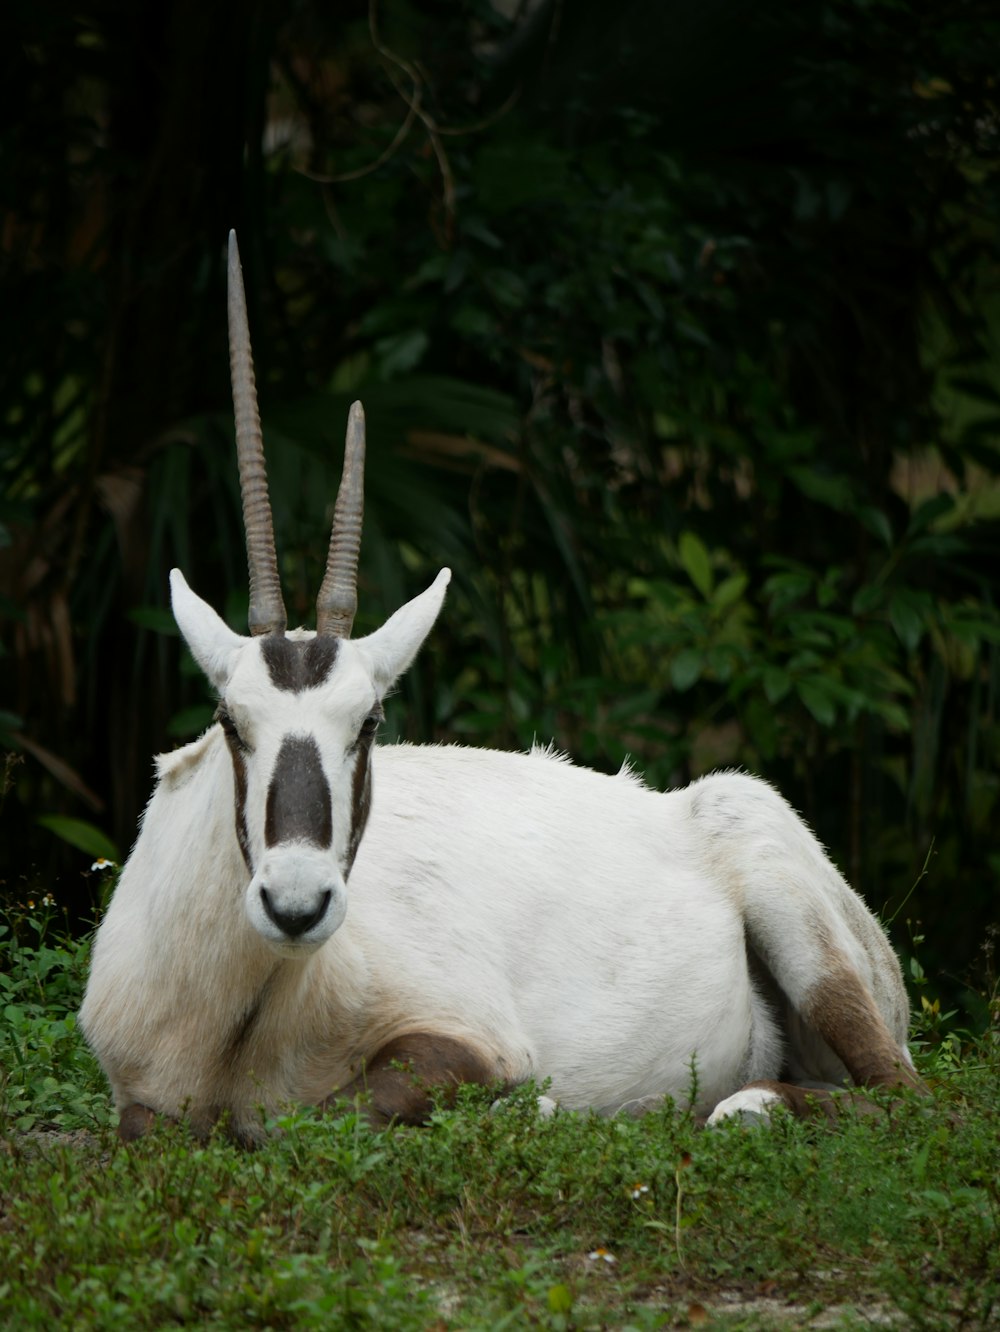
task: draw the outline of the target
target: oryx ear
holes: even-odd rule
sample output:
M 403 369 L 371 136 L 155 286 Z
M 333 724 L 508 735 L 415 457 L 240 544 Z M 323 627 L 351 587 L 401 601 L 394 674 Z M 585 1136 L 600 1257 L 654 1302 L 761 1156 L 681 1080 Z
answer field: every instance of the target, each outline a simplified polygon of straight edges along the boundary
M 211 607 L 190 589 L 180 570 L 174 568 L 170 574 L 172 609 L 180 631 L 198 664 L 215 688 L 221 692 L 231 676 L 239 652 L 248 640 L 233 632 Z
M 354 644 L 370 669 L 374 683 L 380 694 L 384 694 L 411 663 L 439 614 L 451 575 L 450 569 L 445 568 L 440 572 L 432 585 L 393 614 L 382 627 Z

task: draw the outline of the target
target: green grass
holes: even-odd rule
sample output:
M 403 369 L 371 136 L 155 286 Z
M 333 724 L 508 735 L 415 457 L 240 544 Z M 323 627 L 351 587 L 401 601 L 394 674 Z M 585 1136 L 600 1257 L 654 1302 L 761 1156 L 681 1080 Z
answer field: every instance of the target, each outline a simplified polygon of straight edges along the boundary
M 282 1118 L 264 1149 L 246 1154 L 221 1138 L 200 1145 L 179 1127 L 164 1127 L 131 1149 L 118 1145 L 102 1080 L 72 1021 L 86 962 L 86 943 L 47 944 L 44 930 L 23 920 L 5 934 L 0 1054 L 0 1327 L 147 1329 L 168 1327 L 426 1329 L 870 1326 L 874 1314 L 911 1329 L 1000 1327 L 1000 1034 L 994 1029 L 962 1047 L 956 1037 L 923 1052 L 923 1070 L 934 1084 L 934 1100 L 906 1099 L 880 1117 L 844 1120 L 835 1130 L 782 1118 L 769 1129 L 700 1131 L 668 1107 L 637 1121 L 562 1114 L 539 1121 L 529 1088 L 496 1111 L 483 1091 L 473 1088 L 425 1129 L 372 1132 L 353 1114 L 334 1119 L 303 1110 Z

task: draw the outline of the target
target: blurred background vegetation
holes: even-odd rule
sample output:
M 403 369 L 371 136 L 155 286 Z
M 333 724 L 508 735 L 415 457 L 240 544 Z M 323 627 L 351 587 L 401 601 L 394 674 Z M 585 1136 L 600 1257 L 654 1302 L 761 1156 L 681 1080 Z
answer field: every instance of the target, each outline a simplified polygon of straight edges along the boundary
M 93 3 L 12 5 L 3 42 L 0 597 L 1 892 L 11 904 L 47 892 L 83 928 L 93 903 L 92 856 L 126 854 L 151 784 L 151 753 L 196 735 L 212 715 L 206 686 L 182 654 L 166 602 L 170 566 L 245 630 L 246 578 L 228 393 L 224 283 L 225 235 L 237 227 L 246 277 L 278 539 L 290 618 L 309 623 L 323 563 L 348 403 L 361 396 L 369 417 L 369 457 L 359 633 L 373 627 L 447 562 L 456 572 L 446 610 L 389 718 L 396 735 L 514 747 L 551 739 L 581 761 L 612 772 L 628 759 L 664 788 L 718 766 L 743 765 L 771 779 L 810 820 L 850 880 L 888 922 L 913 979 L 977 1019 L 992 973 L 1000 871 L 998 535 L 1000 531 L 1000 25 L 995 6 L 963 0 L 821 0 L 757 5 L 734 0 L 487 0 Z

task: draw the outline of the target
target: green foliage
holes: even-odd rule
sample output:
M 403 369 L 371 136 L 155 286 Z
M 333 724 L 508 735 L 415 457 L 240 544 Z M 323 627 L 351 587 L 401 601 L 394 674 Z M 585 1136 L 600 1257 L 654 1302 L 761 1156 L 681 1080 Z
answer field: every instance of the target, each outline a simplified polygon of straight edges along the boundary
M 130 1149 L 118 1145 L 69 1013 L 78 1001 L 85 946 L 48 944 L 43 918 L 28 914 L 5 937 L 3 1062 L 14 1070 L 0 1096 L 0 1296 L 7 1319 L 19 1327 L 155 1328 L 170 1323 L 232 1328 L 549 1328 L 554 1332 L 608 1326 L 649 1330 L 684 1318 L 724 1327 L 736 1299 L 754 1325 L 768 1325 L 767 1299 L 787 1309 L 825 1308 L 845 1327 L 872 1309 L 923 1329 L 991 1325 L 1000 1307 L 995 1255 L 1000 1239 L 1000 1199 L 994 1159 L 1000 1118 L 1000 1044 L 995 1021 L 982 1037 L 920 1055 L 934 1098 L 906 1097 L 875 1117 L 846 1114 L 835 1128 L 780 1117 L 765 1131 L 731 1124 L 706 1132 L 668 1104 L 637 1119 L 564 1113 L 539 1120 L 533 1085 L 495 1105 L 487 1089 L 464 1087 L 454 1108 L 436 1110 L 427 1129 L 374 1132 L 356 1113 L 324 1116 L 293 1108 L 270 1124 L 271 1138 L 254 1154 L 235 1149 L 222 1134 L 198 1144 L 182 1126 L 163 1125 Z
M 0 922 L 0 1122 L 9 1130 L 23 1131 L 37 1127 L 93 1125 L 108 1123 L 109 1113 L 105 1083 L 77 1028 L 76 1013 L 81 1001 L 89 956 L 89 943 L 57 936 L 53 924 L 53 899 L 46 894 L 37 901 L 29 898 L 18 912 L 11 910 Z
M 87 821 L 54 815 L 43 815 L 38 820 L 39 825 L 47 829 L 75 848 L 100 858 L 115 862 L 120 861 L 120 853 L 114 843 L 99 829 Z
M 127 847 L 150 784 L 149 754 L 206 726 L 213 705 L 170 628 L 165 575 L 175 562 L 236 627 L 245 622 L 246 580 L 227 396 L 222 255 L 225 228 L 237 221 L 246 272 L 282 571 L 291 618 L 309 622 L 323 559 L 346 405 L 362 396 L 371 433 L 359 631 L 370 629 L 447 562 L 457 572 L 445 614 L 389 717 L 396 734 L 509 746 L 547 740 L 606 770 L 630 758 L 659 786 L 683 781 L 718 763 L 745 765 L 776 781 L 877 908 L 904 895 L 935 848 L 917 899 L 929 966 L 980 989 L 978 946 L 995 912 L 990 889 L 998 871 L 1000 623 L 995 602 L 1000 412 L 996 262 L 1000 196 L 993 19 L 960 3 L 873 5 L 857 0 L 712 11 L 692 0 L 535 7 L 510 19 L 478 0 L 429 12 L 390 0 L 376 8 L 303 5 L 236 36 L 242 55 L 218 60 L 222 30 L 182 42 L 175 5 L 141 31 L 121 28 L 118 16 L 20 14 L 14 48 L 31 54 L 12 94 L 25 119 L 5 130 L 12 168 L 6 307 L 31 313 L 4 329 L 0 611 L 7 625 L 0 665 L 0 742 L 21 757 L 1 812 L 6 892 L 37 865 L 76 920 L 85 915 L 69 854 L 38 820 L 82 820 Z M 168 90 L 209 88 L 233 113 L 222 120 Z M 151 61 L 163 72 L 154 86 L 131 75 Z

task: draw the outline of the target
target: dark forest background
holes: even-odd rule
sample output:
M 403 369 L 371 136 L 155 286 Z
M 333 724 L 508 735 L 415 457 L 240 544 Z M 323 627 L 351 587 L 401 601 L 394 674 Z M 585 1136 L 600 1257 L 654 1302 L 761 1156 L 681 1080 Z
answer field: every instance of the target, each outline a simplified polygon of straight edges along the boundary
M 730 0 L 356 2 L 165 0 L 158 4 L 11 4 L 2 25 L 0 387 L 0 754 L 0 895 L 13 905 L 46 893 L 82 929 L 98 893 L 91 858 L 126 854 L 151 784 L 151 753 L 195 736 L 212 716 L 207 687 L 181 651 L 167 605 L 167 570 L 180 564 L 193 587 L 245 631 L 246 575 L 228 395 L 224 277 L 225 236 L 236 227 L 243 258 L 289 619 L 309 623 L 323 564 L 349 401 L 362 397 L 370 426 L 359 634 L 372 628 L 447 562 L 457 574 L 443 616 L 394 705 L 389 728 L 400 736 L 514 747 L 551 739 L 583 763 L 614 771 L 628 758 L 658 786 L 675 785 L 716 766 L 742 765 L 767 777 L 807 816 L 848 877 L 884 917 L 925 1002 L 954 1003 L 978 1021 L 994 974 L 1000 867 L 1000 614 L 1000 24 L 995 5 L 954 0 L 835 0 L 759 5 Z

